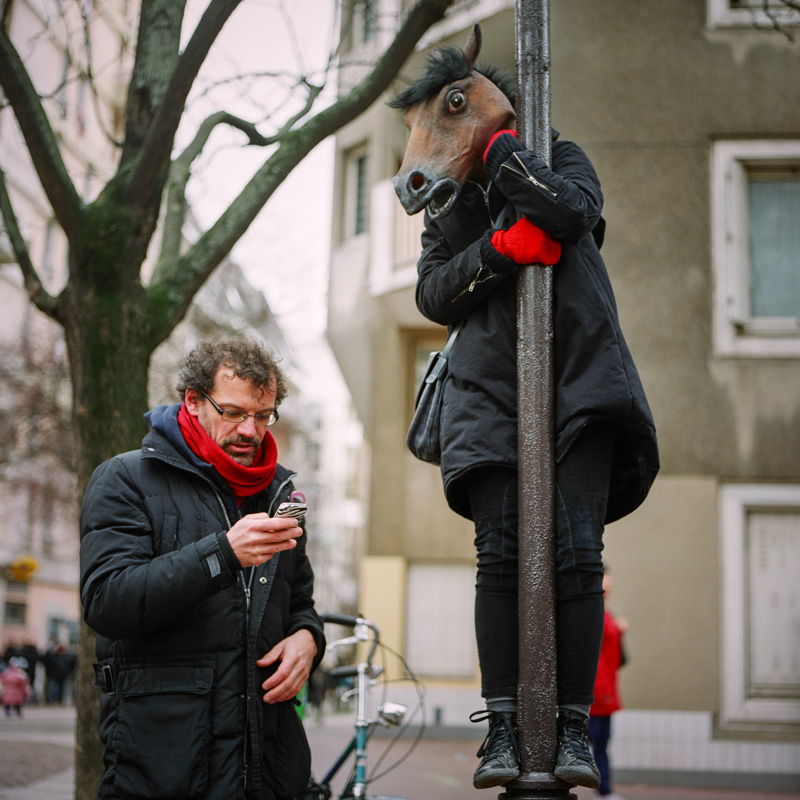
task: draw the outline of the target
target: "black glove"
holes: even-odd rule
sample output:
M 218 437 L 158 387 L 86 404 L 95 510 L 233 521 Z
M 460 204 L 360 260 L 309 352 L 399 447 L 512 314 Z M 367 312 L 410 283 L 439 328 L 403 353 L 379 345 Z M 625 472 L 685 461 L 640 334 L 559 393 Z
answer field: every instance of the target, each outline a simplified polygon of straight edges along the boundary
M 525 149 L 517 137 L 516 131 L 510 130 L 500 130 L 491 137 L 484 152 L 483 158 L 487 176 L 494 182 L 501 166 L 513 153 Z

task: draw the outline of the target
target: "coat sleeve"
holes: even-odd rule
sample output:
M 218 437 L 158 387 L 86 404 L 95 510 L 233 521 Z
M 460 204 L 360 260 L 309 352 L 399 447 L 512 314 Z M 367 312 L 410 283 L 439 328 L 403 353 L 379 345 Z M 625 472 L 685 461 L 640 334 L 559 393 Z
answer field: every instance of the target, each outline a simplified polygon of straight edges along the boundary
M 601 219 L 603 200 L 599 180 L 592 164 L 581 148 L 572 142 L 556 142 L 553 148 L 552 169 L 532 151 L 516 151 L 501 165 L 495 183 L 518 212 L 562 242 L 575 244 L 594 229 Z
M 436 222 L 429 219 L 426 213 L 426 225 L 421 238 L 423 250 L 418 263 L 418 279 L 416 287 L 416 303 L 421 313 L 430 320 L 443 324 L 453 324 L 467 315 L 471 309 L 483 301 L 504 281 L 516 273 L 516 264 L 493 249 L 489 240 L 493 231 L 488 229 L 460 252 L 455 252 L 446 235 Z
M 142 492 L 122 458 L 114 458 L 97 468 L 88 485 L 81 512 L 80 589 L 85 621 L 96 633 L 111 639 L 145 635 L 170 625 L 187 613 L 200 602 L 234 582 L 236 576 L 231 573 L 220 550 L 217 535 L 213 534 L 178 550 L 160 554 L 156 550 L 156 535 L 162 536 L 165 531 L 154 531 L 152 522 L 144 510 Z

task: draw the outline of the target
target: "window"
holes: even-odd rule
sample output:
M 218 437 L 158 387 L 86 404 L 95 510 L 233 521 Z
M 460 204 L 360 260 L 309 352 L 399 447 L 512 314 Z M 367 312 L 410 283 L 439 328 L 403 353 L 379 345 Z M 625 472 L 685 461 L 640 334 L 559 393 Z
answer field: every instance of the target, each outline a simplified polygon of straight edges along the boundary
M 723 728 L 745 728 L 749 725 L 796 725 L 800 719 L 800 536 L 800 485 L 735 484 L 723 487 L 721 494 L 722 620 L 722 689 L 721 724 Z
M 474 637 L 466 634 L 473 629 L 475 571 L 473 566 L 446 564 L 411 564 L 408 571 L 407 598 L 408 602 L 406 659 L 419 675 L 453 678 L 470 678 L 475 674 L 476 656 Z
M 77 621 L 56 617 L 50 617 L 47 622 L 48 640 L 71 645 L 78 643 L 79 629 L 79 625 Z
M 346 157 L 346 213 L 345 217 L 346 237 L 359 235 L 367 232 L 369 221 L 369 202 L 370 196 L 368 180 L 368 158 L 366 146 L 362 146 L 349 151 Z
M 342 41 L 344 50 L 352 50 L 361 45 L 372 42 L 376 39 L 378 30 L 378 12 L 379 0 L 353 0 L 350 4 L 345 4 L 343 8 L 342 33 Z
M 4 624 L 16 626 L 25 626 L 26 622 L 26 616 L 27 606 L 23 603 L 7 601 L 5 604 L 4 619 Z
M 377 32 L 377 12 L 378 0 L 362 0 L 363 4 L 361 24 L 361 41 L 366 43 L 374 40 Z
M 45 280 L 49 280 L 53 275 L 55 271 L 54 265 L 55 253 L 55 242 L 58 225 L 54 219 L 50 218 L 46 224 L 44 243 L 44 250 L 42 262 L 42 276 Z
M 714 330 L 716 351 L 721 355 L 764 356 L 777 357 L 800 356 L 800 227 L 795 223 L 800 217 L 800 141 L 795 140 L 717 142 L 714 146 L 712 160 L 712 238 L 715 281 Z
M 774 29 L 775 25 L 784 26 L 800 24 L 800 12 L 790 7 L 790 3 L 785 0 L 707 0 L 707 10 L 708 24 L 710 28 L 725 27 L 754 27 Z

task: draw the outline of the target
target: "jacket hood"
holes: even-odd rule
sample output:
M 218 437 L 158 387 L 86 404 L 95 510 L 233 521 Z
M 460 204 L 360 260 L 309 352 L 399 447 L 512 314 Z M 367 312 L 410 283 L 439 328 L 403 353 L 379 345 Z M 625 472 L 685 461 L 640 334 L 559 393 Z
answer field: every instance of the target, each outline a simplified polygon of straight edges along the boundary
M 216 475 L 216 472 L 210 465 L 202 460 L 189 448 L 182 434 L 178 420 L 178 414 L 183 404 L 178 403 L 169 405 L 160 405 L 144 414 L 145 420 L 151 429 L 165 438 L 186 461 L 197 468 L 207 471 L 210 467 Z

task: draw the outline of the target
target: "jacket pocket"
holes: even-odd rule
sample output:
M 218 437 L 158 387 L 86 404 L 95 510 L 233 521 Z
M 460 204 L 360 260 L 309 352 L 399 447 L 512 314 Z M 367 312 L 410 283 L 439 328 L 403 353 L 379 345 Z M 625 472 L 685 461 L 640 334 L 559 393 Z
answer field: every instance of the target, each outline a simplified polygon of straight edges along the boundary
M 210 740 L 210 709 L 214 672 L 213 667 L 158 667 L 124 670 L 119 673 L 116 690 L 118 697 L 118 716 L 113 737 L 115 764 L 114 788 L 122 796 L 128 798 L 148 797 L 154 800 L 189 800 L 202 797 L 208 788 L 208 755 Z

